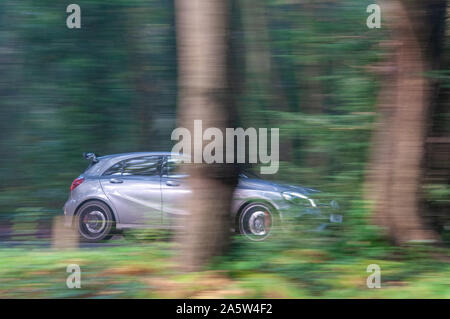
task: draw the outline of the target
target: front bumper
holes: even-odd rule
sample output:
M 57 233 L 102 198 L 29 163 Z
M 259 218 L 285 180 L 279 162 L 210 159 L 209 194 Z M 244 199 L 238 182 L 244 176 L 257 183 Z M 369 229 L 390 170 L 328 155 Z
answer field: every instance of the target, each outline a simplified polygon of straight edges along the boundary
M 344 219 L 341 211 L 335 208 L 330 205 L 319 205 L 316 207 L 304 207 L 296 205 L 291 205 L 284 213 L 285 217 L 292 218 L 296 222 L 302 223 L 307 220 L 311 222 L 312 227 L 319 231 L 326 229 L 330 224 L 339 224 L 343 223 Z

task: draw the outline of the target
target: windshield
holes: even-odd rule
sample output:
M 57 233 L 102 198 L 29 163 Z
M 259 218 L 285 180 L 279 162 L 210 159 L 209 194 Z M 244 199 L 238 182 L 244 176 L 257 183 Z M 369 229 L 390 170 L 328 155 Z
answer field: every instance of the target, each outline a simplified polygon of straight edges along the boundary
M 261 179 L 261 177 L 257 174 L 249 170 L 244 170 L 240 173 L 241 177 L 246 178 L 250 178 Z

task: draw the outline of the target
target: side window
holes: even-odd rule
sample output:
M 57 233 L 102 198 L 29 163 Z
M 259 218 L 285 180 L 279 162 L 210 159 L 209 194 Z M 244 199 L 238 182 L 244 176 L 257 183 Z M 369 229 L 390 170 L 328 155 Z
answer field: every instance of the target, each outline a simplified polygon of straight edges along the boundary
M 125 161 L 123 170 L 122 175 L 125 176 L 154 176 L 160 174 L 160 168 L 161 156 L 147 156 L 145 157 L 139 157 L 130 159 Z
M 182 162 L 181 158 L 174 156 L 169 156 L 165 164 L 164 173 L 165 177 L 176 178 L 186 178 L 189 176 L 183 169 Z
M 104 176 L 121 175 L 122 173 L 122 166 L 123 162 L 120 162 L 112 166 L 103 173 L 103 177 Z

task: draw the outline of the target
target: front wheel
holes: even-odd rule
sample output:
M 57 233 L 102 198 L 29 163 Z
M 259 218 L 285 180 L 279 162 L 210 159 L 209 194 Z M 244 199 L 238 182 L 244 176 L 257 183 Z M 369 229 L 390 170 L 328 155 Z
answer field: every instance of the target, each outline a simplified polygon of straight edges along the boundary
M 266 239 L 271 233 L 276 219 L 272 208 L 265 204 L 259 203 L 254 203 L 245 207 L 241 213 L 239 219 L 239 229 L 240 233 L 244 235 L 249 239 L 253 241 L 261 241 Z
M 81 237 L 81 240 L 89 242 L 96 242 L 109 239 L 113 236 L 112 233 L 114 222 L 111 210 L 107 205 L 99 201 L 92 201 L 84 204 L 80 207 L 78 217 L 78 231 Z

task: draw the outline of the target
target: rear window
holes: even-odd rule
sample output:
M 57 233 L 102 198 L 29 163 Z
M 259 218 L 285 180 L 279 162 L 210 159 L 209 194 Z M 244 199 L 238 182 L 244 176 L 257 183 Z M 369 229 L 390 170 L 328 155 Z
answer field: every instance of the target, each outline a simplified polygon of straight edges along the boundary
M 125 161 L 124 166 L 122 173 L 123 176 L 127 176 L 131 175 L 136 176 L 150 176 L 159 175 L 160 161 L 161 160 L 159 156 L 149 156 L 147 157 L 142 157 L 130 159 Z
M 99 162 L 95 162 L 91 161 L 85 171 L 89 170 L 91 168 L 97 164 Z
M 122 162 L 119 162 L 111 167 L 106 171 L 105 171 L 103 175 L 109 176 L 114 175 L 121 175 L 122 173 Z
M 160 174 L 161 156 L 147 156 L 143 157 L 138 157 L 130 159 L 125 160 L 115 164 L 106 170 L 103 174 L 105 176 L 118 176 L 116 175 L 125 176 L 154 176 Z

